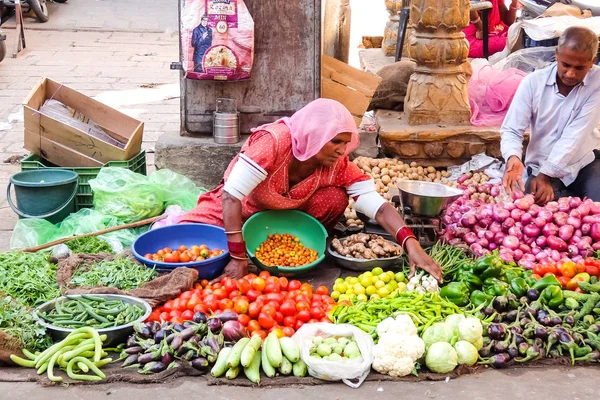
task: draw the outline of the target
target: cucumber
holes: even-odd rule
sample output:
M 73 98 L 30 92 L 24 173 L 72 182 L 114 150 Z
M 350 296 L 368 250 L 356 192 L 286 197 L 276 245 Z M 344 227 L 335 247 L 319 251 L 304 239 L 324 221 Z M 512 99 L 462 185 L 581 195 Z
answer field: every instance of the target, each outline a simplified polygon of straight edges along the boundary
M 283 357 L 282 360 L 282 364 L 280 368 L 279 367 L 279 372 L 284 375 L 289 375 L 292 373 L 293 367 L 292 363 L 285 357 Z
M 250 338 L 242 338 L 233 346 L 231 351 L 228 356 L 226 366 L 231 369 L 239 366 L 242 352 L 244 347 L 250 342 Z
M 215 377 L 219 377 L 226 373 L 227 369 L 227 365 L 226 365 L 229 353 L 230 353 L 232 348 L 226 347 L 219 352 L 216 362 L 211 370 L 211 375 Z
M 252 361 L 248 367 L 244 368 L 244 373 L 248 379 L 252 382 L 256 384 L 260 384 L 260 369 L 262 353 L 261 351 L 257 351 Z M 257 334 L 256 337 L 260 337 Z
M 237 367 L 231 368 L 228 369 L 225 376 L 226 376 L 227 379 L 234 379 L 238 376 L 241 369 L 242 368 L 238 365 Z
M 279 341 L 283 354 L 290 362 L 295 363 L 300 359 L 300 348 L 294 340 L 289 337 L 283 337 L 279 339 Z
M 302 377 L 306 376 L 307 372 L 307 365 L 301 360 L 300 360 L 293 364 L 293 375 L 297 377 Z
M 271 365 L 267 357 L 267 353 L 265 347 L 267 346 L 263 345 L 263 350 L 261 353 L 261 359 L 262 369 L 266 376 L 271 378 L 275 376 L 276 372 L 275 368 Z
M 267 337 L 265 341 L 265 345 L 268 359 L 271 365 L 275 368 L 281 367 L 283 360 L 283 356 L 281 348 L 279 342 L 278 338 L 274 332 L 271 332 Z
M 260 348 L 262 343 L 262 338 L 258 335 L 254 335 L 249 342 L 244 348 L 241 354 L 241 364 L 244 368 L 248 368 L 252 362 L 255 357 L 256 353 Z

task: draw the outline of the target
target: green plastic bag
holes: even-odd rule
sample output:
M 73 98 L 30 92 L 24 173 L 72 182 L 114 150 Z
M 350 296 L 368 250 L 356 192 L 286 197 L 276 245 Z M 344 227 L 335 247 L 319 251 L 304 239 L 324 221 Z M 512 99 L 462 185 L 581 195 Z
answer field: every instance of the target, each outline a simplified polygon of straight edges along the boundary
M 113 167 L 106 167 L 101 169 L 97 177 L 89 182 L 94 195 L 94 207 L 102 213 L 114 216 L 126 223 L 135 222 L 162 214 L 168 205 L 179 205 L 185 210 L 190 210 L 195 206 L 199 195 L 207 190 L 198 187 L 188 178 L 169 170 L 159 170 L 149 177 L 131 171 L 123 168 Z
M 73 213 L 60 223 L 55 225 L 43 219 L 22 219 L 18 220 L 11 237 L 10 244 L 10 249 L 20 249 L 38 246 L 52 241 L 71 236 L 99 231 L 108 228 L 118 226 L 123 224 L 123 222 L 112 216 L 101 213 L 93 209 L 81 209 L 77 213 Z M 125 248 L 129 247 L 139 234 L 146 230 L 149 227 L 145 227 L 141 230 L 125 229 L 108 233 L 103 236 L 112 237 L 118 239 Z

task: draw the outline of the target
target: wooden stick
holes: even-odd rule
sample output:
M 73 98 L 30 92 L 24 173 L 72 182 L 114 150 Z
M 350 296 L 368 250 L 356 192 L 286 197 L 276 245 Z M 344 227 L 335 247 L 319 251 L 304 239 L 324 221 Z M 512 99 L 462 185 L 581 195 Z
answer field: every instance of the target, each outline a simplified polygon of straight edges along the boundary
M 95 232 L 88 233 L 75 236 L 71 236 L 60 239 L 38 246 L 21 250 L 23 252 L 36 252 L 65 242 L 71 240 L 86 237 L 92 236 L 96 236 L 119 230 L 131 228 L 135 228 L 153 223 L 154 222 L 163 218 L 163 215 L 150 218 L 136 222 L 117 226 L 109 228 Z

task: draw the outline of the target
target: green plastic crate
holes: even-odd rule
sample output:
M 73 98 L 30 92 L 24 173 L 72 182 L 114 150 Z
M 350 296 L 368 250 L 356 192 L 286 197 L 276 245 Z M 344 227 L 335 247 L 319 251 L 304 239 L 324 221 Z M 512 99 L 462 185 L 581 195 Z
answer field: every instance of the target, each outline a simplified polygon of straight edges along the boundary
M 88 182 L 92 179 L 96 178 L 100 171 L 101 167 L 59 167 L 53 164 L 36 154 L 33 153 L 21 160 L 21 171 L 42 169 L 47 168 L 57 168 L 75 171 L 79 176 L 79 181 L 78 192 L 75 199 L 75 209 L 77 211 L 83 208 L 89 208 L 93 207 L 93 194 L 90 186 Z M 146 175 L 147 171 L 145 152 L 143 149 L 138 155 L 127 161 L 112 161 L 105 164 L 104 167 L 121 167 L 126 168 L 134 172 Z

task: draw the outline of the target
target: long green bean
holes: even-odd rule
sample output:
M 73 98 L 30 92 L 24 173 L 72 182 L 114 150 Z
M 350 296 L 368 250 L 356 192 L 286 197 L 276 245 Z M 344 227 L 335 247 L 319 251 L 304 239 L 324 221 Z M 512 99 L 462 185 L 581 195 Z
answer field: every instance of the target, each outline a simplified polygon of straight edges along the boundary
M 118 257 L 113 260 L 104 260 L 98 263 L 94 263 L 88 270 L 79 269 L 73 276 L 69 284 L 71 286 L 81 286 L 94 287 L 101 286 L 118 288 L 124 290 L 129 290 L 137 288 L 157 277 L 157 273 L 154 269 L 150 269 L 133 261 L 127 257 Z

